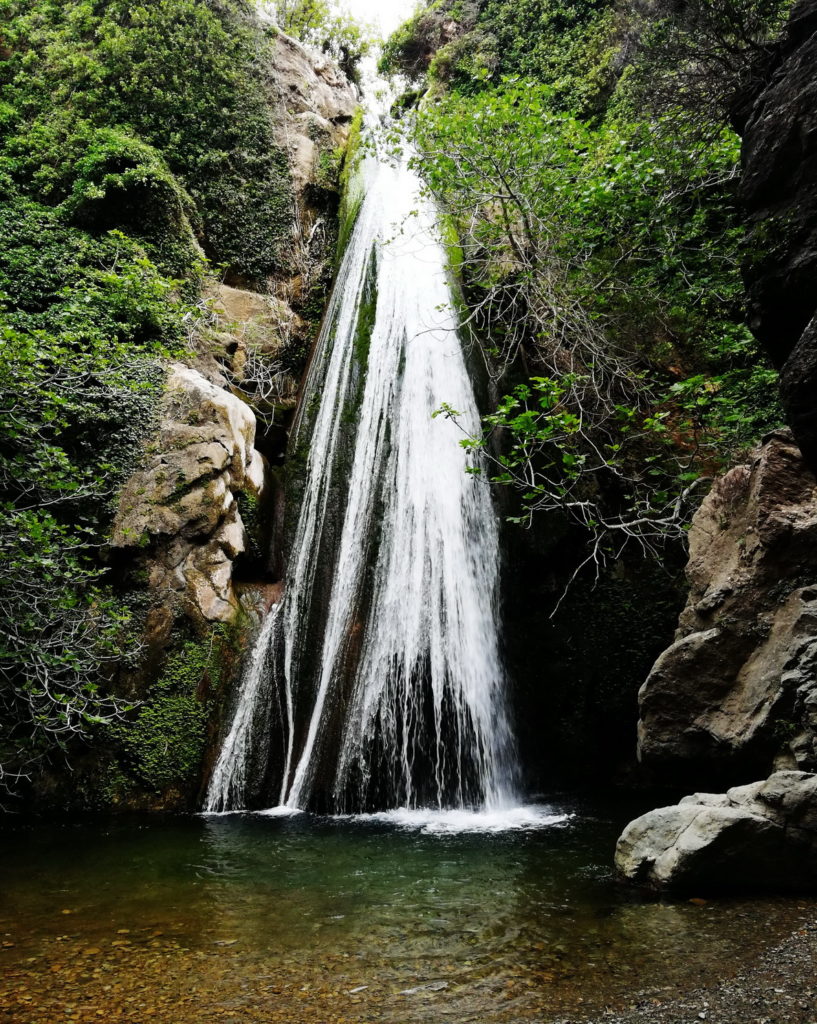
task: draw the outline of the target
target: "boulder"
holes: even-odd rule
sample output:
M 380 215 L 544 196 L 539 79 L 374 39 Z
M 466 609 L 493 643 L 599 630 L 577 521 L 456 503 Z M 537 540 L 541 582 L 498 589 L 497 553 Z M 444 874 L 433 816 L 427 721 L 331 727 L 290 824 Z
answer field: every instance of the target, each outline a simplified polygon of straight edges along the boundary
M 229 389 L 264 417 L 273 410 L 279 413 L 291 412 L 297 404 L 299 379 L 286 368 L 292 363 L 293 352 L 303 352 L 311 339 L 309 326 L 286 302 L 270 293 L 262 293 L 234 287 L 218 282 L 211 282 L 204 295 L 208 314 L 197 327 L 189 355 L 190 365 L 219 389 Z
M 690 555 L 687 570 L 690 592 L 673 645 L 660 656 L 639 694 L 638 754 L 641 761 L 662 782 L 677 784 L 691 781 L 724 784 L 766 774 L 775 766 L 817 771 L 817 483 L 787 430 L 769 436 L 750 464 L 737 467 L 716 482 L 694 519 L 689 536 Z
M 242 492 L 259 495 L 265 487 L 265 460 L 254 448 L 255 418 L 248 405 L 182 363 L 172 365 L 160 411 L 159 429 L 148 447 L 144 464 L 128 481 L 120 496 L 111 538 L 112 549 L 150 551 L 149 580 L 152 590 L 182 604 L 186 612 L 209 622 L 230 620 L 239 607 L 232 586 L 232 562 L 245 550 L 245 534 L 235 497 Z
M 724 794 L 697 794 L 684 798 L 678 805 L 652 810 L 628 825 L 617 843 L 616 866 L 621 875 L 631 881 L 656 888 L 693 892 L 769 889 L 806 892 L 817 890 L 817 775 L 795 771 L 779 771 L 765 781 L 732 789 Z

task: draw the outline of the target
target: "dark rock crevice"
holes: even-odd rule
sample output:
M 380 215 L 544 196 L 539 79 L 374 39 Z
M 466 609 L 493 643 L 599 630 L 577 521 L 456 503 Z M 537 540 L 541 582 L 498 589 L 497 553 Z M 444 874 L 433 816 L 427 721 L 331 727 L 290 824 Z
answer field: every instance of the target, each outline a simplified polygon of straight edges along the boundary
M 743 164 L 742 199 L 748 220 L 749 234 L 744 274 L 748 292 L 750 326 L 781 372 L 781 395 L 787 418 L 804 457 L 813 470 L 817 464 L 817 250 L 817 0 L 799 0 L 743 127 Z

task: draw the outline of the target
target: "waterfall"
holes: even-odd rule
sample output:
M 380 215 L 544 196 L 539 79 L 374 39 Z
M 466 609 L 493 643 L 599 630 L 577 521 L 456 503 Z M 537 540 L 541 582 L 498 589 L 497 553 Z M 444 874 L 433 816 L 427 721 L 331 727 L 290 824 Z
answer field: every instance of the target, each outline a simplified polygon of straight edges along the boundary
M 487 480 L 468 470 L 470 454 L 459 444 L 465 433 L 479 432 L 479 412 L 460 342 L 433 204 L 421 196 L 419 180 L 406 163 L 367 160 L 365 197 L 339 273 L 306 383 L 301 409 L 293 434 L 290 462 L 301 469 L 299 514 L 293 537 L 284 596 L 265 624 L 241 682 L 235 715 L 210 783 L 205 809 L 216 811 L 271 804 L 336 813 L 395 808 L 499 808 L 512 800 L 515 787 L 513 747 L 498 640 L 498 527 Z M 436 413 L 444 403 L 458 412 L 457 421 Z

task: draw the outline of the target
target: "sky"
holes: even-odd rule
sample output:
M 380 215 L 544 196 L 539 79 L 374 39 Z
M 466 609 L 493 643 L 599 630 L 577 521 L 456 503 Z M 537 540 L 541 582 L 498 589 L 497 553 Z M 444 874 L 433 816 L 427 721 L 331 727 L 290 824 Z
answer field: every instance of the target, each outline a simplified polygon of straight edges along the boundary
M 411 16 L 416 6 L 416 0 L 338 0 L 338 6 L 344 8 L 361 20 L 374 23 L 386 35 L 390 33 Z

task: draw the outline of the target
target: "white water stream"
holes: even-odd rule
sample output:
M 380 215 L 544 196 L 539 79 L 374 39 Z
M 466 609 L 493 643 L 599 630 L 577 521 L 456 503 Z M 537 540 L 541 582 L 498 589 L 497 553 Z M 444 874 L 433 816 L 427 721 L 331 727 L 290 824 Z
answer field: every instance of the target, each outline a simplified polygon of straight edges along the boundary
M 515 786 L 513 743 L 507 715 L 497 630 L 498 528 L 486 479 L 466 472 L 469 457 L 459 443 L 465 432 L 478 432 L 480 416 L 458 336 L 433 205 L 420 196 L 419 180 L 406 165 L 368 161 L 365 197 L 339 274 L 307 383 L 293 447 L 308 445 L 299 518 L 290 555 L 285 594 L 263 629 L 242 680 L 235 715 L 210 783 L 205 810 L 222 811 L 247 807 L 252 783 L 249 760 L 261 741 L 280 730 L 279 766 L 259 799 L 302 810 L 317 806 L 335 813 L 422 807 L 499 809 L 512 804 Z M 459 425 L 435 412 L 445 403 L 459 411 Z

